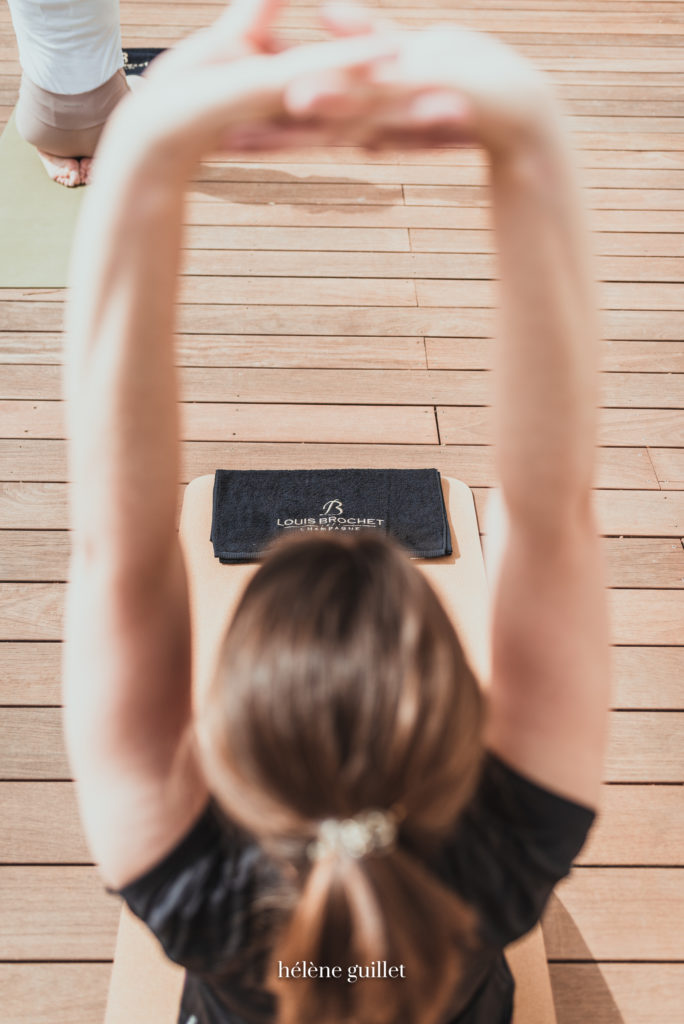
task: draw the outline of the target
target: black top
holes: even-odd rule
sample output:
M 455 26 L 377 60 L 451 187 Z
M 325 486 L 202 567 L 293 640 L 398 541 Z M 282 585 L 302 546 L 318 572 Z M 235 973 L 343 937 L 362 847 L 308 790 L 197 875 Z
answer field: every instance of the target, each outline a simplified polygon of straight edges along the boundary
M 501 950 L 536 924 L 556 883 L 568 873 L 596 816 L 593 811 L 533 783 L 491 754 L 486 755 L 478 790 L 431 866 L 440 879 L 478 912 L 483 950 L 476 968 L 476 991 L 450 1024 L 511 1024 L 514 982 Z M 178 1024 L 271 1024 L 275 1018 L 274 998 L 261 987 L 268 946 L 258 942 L 249 924 L 254 895 L 267 889 L 273 872 L 255 840 L 229 822 L 210 804 L 191 830 L 159 864 L 120 891 L 125 901 L 156 935 L 170 959 L 188 968 Z

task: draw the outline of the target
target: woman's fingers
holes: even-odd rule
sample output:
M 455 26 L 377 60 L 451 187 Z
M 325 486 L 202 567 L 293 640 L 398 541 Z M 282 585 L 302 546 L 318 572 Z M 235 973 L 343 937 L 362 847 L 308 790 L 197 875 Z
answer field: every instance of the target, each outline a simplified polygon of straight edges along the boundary
M 397 26 L 391 20 L 378 17 L 359 4 L 353 3 L 336 2 L 332 1 L 323 5 L 320 12 L 320 18 L 323 25 L 335 36 L 344 37 L 366 34 L 376 31 L 394 30 Z
M 283 0 L 234 0 L 215 24 L 214 30 L 230 39 L 239 38 L 259 50 L 268 44 L 273 34 L 275 22 L 283 6 Z

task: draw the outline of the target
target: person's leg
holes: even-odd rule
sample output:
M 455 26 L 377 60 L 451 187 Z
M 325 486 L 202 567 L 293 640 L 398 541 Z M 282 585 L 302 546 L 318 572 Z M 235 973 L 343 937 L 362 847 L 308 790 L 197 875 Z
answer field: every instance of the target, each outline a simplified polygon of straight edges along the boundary
M 87 182 L 90 171 L 90 162 L 106 120 L 118 103 L 128 92 L 125 75 L 121 69 L 101 86 L 88 92 L 75 95 L 63 95 L 51 93 L 38 87 L 23 75 L 16 117 L 17 130 L 24 139 L 35 147 L 50 177 L 62 184 L 72 186 Z

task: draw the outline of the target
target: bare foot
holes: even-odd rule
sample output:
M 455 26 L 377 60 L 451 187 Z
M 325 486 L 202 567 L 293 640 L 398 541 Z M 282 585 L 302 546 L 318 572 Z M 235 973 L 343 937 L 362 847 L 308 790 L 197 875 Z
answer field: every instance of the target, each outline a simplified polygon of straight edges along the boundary
M 62 157 L 42 151 L 38 148 L 37 152 L 50 178 L 55 181 L 67 187 L 74 187 L 81 183 L 80 169 L 78 159 Z
M 84 157 L 80 159 L 80 182 L 82 185 L 86 185 L 90 184 L 92 179 L 93 163 L 94 162 L 92 157 Z

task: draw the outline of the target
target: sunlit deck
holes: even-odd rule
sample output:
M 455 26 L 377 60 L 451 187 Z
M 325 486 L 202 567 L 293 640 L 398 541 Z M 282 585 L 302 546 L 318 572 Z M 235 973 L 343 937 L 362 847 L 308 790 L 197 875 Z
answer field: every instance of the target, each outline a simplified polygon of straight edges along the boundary
M 684 1004 L 684 548 L 684 3 L 660 0 L 466 0 L 455 6 L 460 22 L 499 33 L 551 73 L 572 120 L 596 236 L 604 324 L 601 444 L 597 498 L 611 585 L 616 681 L 603 817 L 572 875 L 553 897 L 544 926 L 559 1024 L 677 1024 Z M 177 349 L 183 400 L 183 482 L 220 467 L 434 466 L 472 486 L 479 508 L 494 479 L 489 415 L 494 258 L 483 160 L 477 153 L 457 150 L 372 158 L 357 150 L 334 149 L 204 165 L 195 177 L 189 201 Z M 64 428 L 59 369 L 63 290 L 0 290 L 0 711 L 3 739 L 0 748 L 0 1015 L 10 1024 L 98 1024 L 102 1019 L 118 914 L 118 902 L 104 893 L 81 836 L 61 735 L 59 704 L 59 641 L 68 549 Z M 122 0 L 124 45 L 168 45 L 217 16 L 221 4 Z M 18 96 L 19 68 L 7 5 L 0 6 L 0 116 L 5 123 Z M 408 24 L 455 20 L 454 5 L 388 0 L 378 6 Z M 282 18 L 290 35 L 315 38 L 314 3 L 297 0 Z

